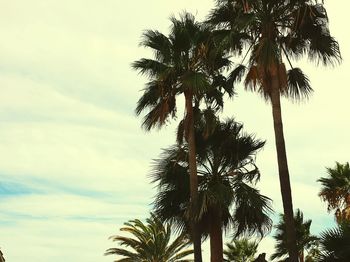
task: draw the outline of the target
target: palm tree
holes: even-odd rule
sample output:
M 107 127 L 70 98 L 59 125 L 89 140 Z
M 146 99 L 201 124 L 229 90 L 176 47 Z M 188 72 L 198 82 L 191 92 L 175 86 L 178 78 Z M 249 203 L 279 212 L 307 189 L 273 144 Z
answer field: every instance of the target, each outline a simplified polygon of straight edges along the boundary
M 350 168 L 349 163 L 341 164 L 337 162 L 335 168 L 327 168 L 328 177 L 323 177 L 318 180 L 322 185 L 321 190 L 319 194 L 322 200 L 328 203 L 328 211 L 335 210 L 335 216 L 337 221 L 340 222 L 344 220 L 350 221 Z
M 310 227 L 313 220 L 308 220 L 304 221 L 303 213 L 298 209 L 297 210 L 294 218 L 296 230 L 297 248 L 299 256 L 299 262 L 304 262 L 305 259 L 304 254 L 304 250 L 308 251 L 313 250 L 317 248 L 318 242 L 318 238 L 310 233 Z M 286 225 L 285 220 L 283 215 L 281 213 L 279 222 L 276 226 L 277 231 L 274 237 L 276 241 L 275 249 L 275 253 L 271 257 L 272 261 L 273 259 L 286 257 L 288 254 L 287 242 Z
M 345 262 L 350 261 L 350 223 L 346 221 L 339 224 L 337 228 L 327 230 L 321 233 L 321 241 L 320 239 L 321 247 L 321 252 L 319 257 L 317 261 L 320 262 Z
M 230 243 L 226 243 L 227 248 L 224 252 L 225 256 L 225 260 L 223 261 L 230 262 L 253 262 L 255 254 L 257 253 L 258 243 L 254 241 L 250 241 L 246 238 L 242 238 L 244 239 L 235 239 Z
M 143 35 L 142 45 L 154 51 L 154 59 L 143 58 L 133 63 L 133 68 L 148 76 L 150 80 L 147 84 L 143 94 L 138 101 L 136 111 L 139 116 L 144 110 L 148 111 L 144 118 L 143 125 L 147 131 L 154 127 L 161 127 L 171 118 L 176 117 L 176 99 L 179 95 L 183 95 L 185 100 L 184 133 L 189 150 L 188 159 L 190 173 L 191 211 L 194 215 L 198 207 L 198 185 L 196 161 L 196 148 L 194 138 L 194 126 L 193 111 L 194 103 L 198 104 L 206 95 L 210 95 L 206 102 L 213 102 L 214 98 L 218 97 L 217 106 L 223 105 L 218 87 L 223 88 L 233 86 L 228 84 L 221 72 L 224 67 L 230 64 L 228 58 L 224 57 L 220 51 L 216 49 L 214 43 L 210 38 L 211 32 L 208 27 L 195 21 L 194 16 L 185 12 L 179 19 L 171 18 L 172 23 L 169 36 L 167 36 L 155 30 L 148 30 Z M 192 229 L 192 236 L 196 261 L 201 261 L 201 248 L 200 236 L 197 232 L 195 218 L 193 214 Z M 226 92 L 232 95 L 232 90 L 227 88 Z
M 259 93 L 267 100 L 271 102 L 279 173 L 280 186 L 286 223 L 286 232 L 288 236 L 288 250 L 292 262 L 297 262 L 298 253 L 296 245 L 295 228 L 293 218 L 293 208 L 290 181 L 284 137 L 280 98 L 282 96 L 298 100 L 308 96 L 312 90 L 308 79 L 299 68 L 295 67 L 291 64 L 292 59 L 298 59 L 307 53 L 310 60 L 321 61 L 324 65 L 333 64 L 341 60 L 338 43 L 330 34 L 328 27 L 328 20 L 325 8 L 315 0 L 291 0 L 287 1 L 269 0 L 218 0 L 216 8 L 211 13 L 208 20 L 210 24 L 215 25 L 217 30 L 216 34 L 222 44 L 227 46 L 227 49 L 240 54 L 245 50 L 247 51 L 239 65 L 233 70 L 230 76 L 233 82 L 239 81 L 245 76 L 244 83 L 246 88 Z M 291 69 L 287 70 L 284 61 L 288 62 Z M 247 64 L 243 64 L 247 57 L 249 57 Z
M 104 255 L 118 255 L 123 257 L 114 261 L 117 262 L 169 262 L 192 261 L 184 258 L 188 255 L 194 252 L 191 250 L 185 250 L 183 249 L 189 245 L 189 241 L 183 234 L 171 241 L 171 228 L 170 224 L 165 225 L 155 216 L 151 213 L 151 217 L 146 220 L 147 224 L 145 224 L 138 219 L 132 220 L 127 223 L 124 223 L 125 227 L 123 227 L 119 230 L 132 234 L 134 237 L 127 237 L 118 235 L 110 237 L 114 240 L 118 242 L 120 246 L 123 246 L 127 248 L 109 248 Z
M 248 234 L 258 233 L 261 237 L 271 228 L 271 221 L 267 215 L 271 210 L 269 198 L 260 194 L 258 190 L 253 187 L 260 175 L 254 160 L 256 152 L 263 146 L 264 142 L 246 134 L 242 134 L 242 126 L 230 119 L 225 122 L 216 124 L 213 132 L 208 136 L 202 129 L 196 128 L 197 161 L 199 185 L 199 213 L 198 224 L 204 237 L 209 235 L 210 241 L 211 261 L 223 262 L 223 242 L 222 237 L 223 229 L 234 229 L 234 235 L 237 236 L 244 232 Z M 188 165 L 188 147 L 176 145 L 164 151 L 160 159 L 156 160 L 152 174 L 153 182 L 158 182 L 158 192 L 154 200 L 155 212 L 162 220 L 171 221 L 182 233 L 187 231 L 190 218 L 189 208 L 190 194 L 188 187 L 189 182 Z

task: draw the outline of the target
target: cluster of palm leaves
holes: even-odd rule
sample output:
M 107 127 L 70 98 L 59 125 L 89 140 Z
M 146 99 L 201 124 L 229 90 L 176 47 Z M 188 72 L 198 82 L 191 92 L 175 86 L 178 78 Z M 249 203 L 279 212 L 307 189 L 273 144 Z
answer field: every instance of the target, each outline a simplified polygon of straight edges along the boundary
M 231 120 L 219 122 L 218 113 L 224 108 L 224 95 L 234 96 L 236 84 L 242 81 L 247 89 L 258 92 L 271 103 L 272 109 L 280 183 L 283 204 L 286 236 L 285 245 L 290 261 L 298 262 L 298 252 L 290 182 L 283 130 L 280 97 L 301 99 L 308 96 L 312 90 L 308 79 L 301 69 L 293 66 L 292 62 L 306 55 L 310 60 L 320 62 L 325 65 L 337 63 L 341 59 L 338 44 L 329 32 L 327 14 L 322 4 L 315 0 L 217 0 L 216 5 L 205 22 L 197 22 L 194 16 L 185 12 L 178 18 L 172 16 L 170 31 L 167 35 L 155 30 L 147 30 L 143 35 L 141 45 L 153 51 L 153 58 L 143 58 L 133 63 L 132 67 L 150 78 L 137 104 L 136 111 L 137 115 L 145 113 L 142 126 L 147 130 L 161 127 L 177 117 L 178 100 L 182 97 L 185 106 L 184 115 L 178 124 L 177 144 L 164 151 L 160 159 L 156 161 L 152 177 L 154 182 L 158 183 L 158 193 L 155 199 L 155 212 L 162 221 L 171 221 L 182 232 L 188 232 L 194 247 L 195 262 L 202 261 L 201 250 L 201 240 L 209 235 L 211 242 L 211 261 L 223 261 L 222 229 L 233 230 L 234 235 L 258 233 L 262 236 L 270 229 L 271 222 L 267 215 L 271 211 L 269 198 L 260 194 L 253 186 L 259 178 L 259 171 L 255 165 L 254 156 L 264 143 L 249 135 L 240 134 L 242 126 Z M 236 59 L 234 64 L 231 60 L 231 56 Z
M 317 261 L 324 262 L 343 262 L 350 261 L 350 221 L 343 221 L 335 228 L 327 230 L 321 233 L 321 251 L 318 257 Z
M 271 210 L 270 199 L 260 194 L 254 186 L 260 175 L 259 171 L 254 163 L 254 155 L 265 143 L 256 139 L 252 135 L 242 134 L 242 125 L 230 119 L 221 123 L 217 123 L 211 134 L 207 136 L 200 129 L 196 129 L 195 135 L 197 148 L 198 198 L 199 209 L 196 220 L 203 238 L 209 235 L 211 254 L 212 258 L 223 259 L 223 242 L 222 237 L 223 229 L 230 229 L 237 237 L 243 233 L 248 234 L 258 233 L 262 237 L 270 229 L 272 222 L 268 215 Z M 163 151 L 161 159 L 156 160 L 152 174 L 153 182 L 158 183 L 158 193 L 154 202 L 155 213 L 164 221 L 169 221 L 182 232 L 189 232 L 191 224 L 190 196 L 188 162 L 188 145 L 175 145 Z
M 300 262 L 309 261 L 315 261 L 311 259 L 313 259 L 317 256 L 319 248 L 319 239 L 317 236 L 310 234 L 310 229 L 312 221 L 308 220 L 304 221 L 304 217 L 302 212 L 298 208 L 297 210 L 294 219 L 296 230 L 297 249 Z M 275 252 L 271 256 L 272 260 L 280 258 L 285 258 L 288 254 L 287 239 L 285 218 L 284 215 L 280 215 L 280 219 L 279 223 L 275 226 L 276 230 L 274 237 L 276 241 Z M 308 254 L 305 258 L 305 250 Z
M 121 248 L 111 248 L 106 251 L 105 255 L 118 255 L 123 258 L 114 261 L 123 262 L 170 262 L 189 261 L 191 260 L 182 259 L 194 252 L 190 249 L 184 250 L 189 244 L 189 239 L 184 235 L 180 235 L 171 242 L 171 228 L 169 224 L 165 225 L 155 216 L 151 213 L 151 217 L 147 219 L 146 224 L 139 220 L 138 219 L 132 220 L 124 224 L 125 226 L 120 230 L 123 232 L 127 232 L 133 235 L 133 238 L 126 236 L 117 235 L 111 237 L 112 240 L 118 242 Z
M 246 238 L 241 238 L 243 239 L 234 239 L 230 242 L 226 244 L 226 248 L 224 252 L 225 256 L 224 262 L 228 262 L 234 261 L 239 262 L 253 262 L 255 259 L 255 254 L 257 253 L 258 243 L 255 241 L 250 241 Z
M 319 194 L 323 201 L 326 201 L 328 204 L 328 211 L 335 210 L 335 216 L 338 222 L 346 220 L 350 221 L 350 168 L 349 163 L 341 164 L 337 162 L 335 168 L 327 168 L 327 172 L 329 177 L 319 179 L 318 181 L 322 184 L 322 188 Z
M 328 206 L 328 211 L 336 210 L 335 213 L 335 218 L 338 225 L 334 229 L 329 229 L 321 233 L 321 251 L 318 255 L 319 262 L 328 262 L 332 261 L 337 262 L 341 262 L 350 261 L 350 167 L 348 162 L 344 164 L 336 162 L 335 168 L 327 168 L 328 177 L 323 177 L 318 180 L 322 185 L 319 195 L 323 201 L 327 202 Z
M 129 221 L 121 230 L 133 235 L 133 239 L 128 236 L 111 236 L 113 240 L 118 242 L 121 247 L 108 249 L 105 255 L 118 255 L 123 258 L 114 261 L 147 261 L 152 262 L 157 261 L 193 261 L 186 259 L 187 255 L 192 254 L 193 250 L 188 249 L 190 242 L 188 231 L 189 220 L 186 214 L 189 203 L 188 173 L 182 164 L 186 163 L 186 149 L 175 146 L 164 151 L 162 158 L 155 162 L 154 172 L 151 174 L 155 182 L 159 183 L 160 192 L 157 196 L 155 203 L 157 215 L 152 214 L 145 224 L 138 220 Z M 312 220 L 305 220 L 302 212 L 298 208 L 294 216 L 299 262 L 341 262 L 350 261 L 350 220 L 346 216 L 339 219 L 337 212 L 336 214 L 337 227 L 323 231 L 319 237 L 311 234 L 310 229 Z M 243 148 L 250 149 L 240 157 L 235 155 L 235 159 L 247 159 L 229 172 L 224 172 L 219 176 L 226 176 L 232 174 L 250 175 L 253 179 L 257 174 L 257 170 L 251 162 L 252 153 L 264 144 L 263 142 L 255 139 L 251 136 L 239 134 L 242 126 L 229 119 L 217 129 L 207 143 L 211 143 L 216 140 L 227 143 L 226 147 L 231 148 L 229 141 L 236 141 L 236 147 L 242 150 L 229 150 L 231 157 L 239 152 L 243 152 Z M 209 157 L 200 167 L 199 172 L 201 176 L 200 180 L 205 187 L 199 194 L 207 197 L 201 197 L 201 206 L 209 216 L 203 216 L 201 226 L 212 241 L 211 246 L 211 252 L 215 252 L 222 243 L 216 238 L 212 238 L 213 230 L 217 225 L 213 221 L 212 217 L 218 217 L 218 213 L 211 213 L 210 209 L 211 205 L 223 207 L 226 200 L 238 197 L 230 194 L 222 198 L 218 197 L 229 188 L 212 186 L 210 182 L 214 177 L 215 172 L 209 171 L 214 161 L 209 162 Z M 349 164 L 336 163 L 336 168 L 327 168 L 328 177 L 323 177 L 319 180 L 322 184 L 320 195 L 323 200 L 331 204 L 337 199 L 338 203 L 346 203 L 349 190 Z M 264 252 L 256 258 L 258 242 L 242 238 L 238 239 L 234 236 L 231 242 L 226 243 L 223 261 L 247 262 L 266 261 Z M 271 256 L 272 260 L 284 261 L 288 255 L 285 215 L 281 214 L 274 236 L 276 242 L 275 251 Z M 242 222 L 239 218 L 230 217 L 230 223 L 222 222 L 220 226 L 226 228 L 231 223 L 237 229 Z M 254 213 L 262 216 L 266 221 L 260 224 L 265 227 L 270 224 L 269 220 L 261 210 L 270 208 L 266 206 Z M 181 231 L 180 235 L 171 242 L 171 226 Z M 247 224 L 251 232 L 264 229 L 264 227 Z M 231 130 L 230 134 L 235 134 L 234 139 L 225 137 L 221 132 L 225 130 Z M 196 132 L 197 139 L 203 139 L 203 133 Z M 254 195 L 264 201 L 264 196 L 259 196 L 255 191 Z M 225 205 L 225 214 L 230 216 L 230 212 Z M 202 159 L 209 156 L 207 152 L 203 152 Z M 169 220 L 165 225 L 161 220 Z M 210 148 L 210 146 L 205 146 L 200 149 Z M 212 185 L 217 185 L 217 180 Z M 221 144 L 215 141 L 215 145 Z M 204 171 L 200 171 L 202 166 Z M 257 221 L 255 217 L 252 221 Z

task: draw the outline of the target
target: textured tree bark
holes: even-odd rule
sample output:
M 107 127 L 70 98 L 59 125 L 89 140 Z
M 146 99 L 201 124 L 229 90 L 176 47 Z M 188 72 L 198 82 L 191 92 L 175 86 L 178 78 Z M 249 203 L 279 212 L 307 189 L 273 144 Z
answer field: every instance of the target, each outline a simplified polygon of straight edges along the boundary
M 210 248 L 211 262 L 222 262 L 223 260 L 223 246 L 222 229 L 221 214 L 219 210 L 215 210 L 211 218 L 210 233 Z
M 193 107 L 192 98 L 192 93 L 185 93 L 186 105 L 186 123 L 187 127 L 184 127 L 188 130 L 187 135 L 188 146 L 189 156 L 189 164 L 190 182 L 191 212 L 191 219 L 192 237 L 194 249 L 194 256 L 195 262 L 202 262 L 201 239 L 201 234 L 200 234 L 196 219 L 196 215 L 198 210 L 198 180 L 197 173 L 196 150 L 194 128 Z
M 291 262 L 298 262 L 298 253 L 296 243 L 296 234 L 294 222 L 293 209 L 291 190 L 290 180 L 287 159 L 284 136 L 282 119 L 280 99 L 279 82 L 277 74 L 272 75 L 271 97 L 273 119 L 275 136 L 275 140 L 277 155 L 279 173 L 280 187 L 281 192 L 286 226 L 287 240 L 287 244 L 289 256 Z

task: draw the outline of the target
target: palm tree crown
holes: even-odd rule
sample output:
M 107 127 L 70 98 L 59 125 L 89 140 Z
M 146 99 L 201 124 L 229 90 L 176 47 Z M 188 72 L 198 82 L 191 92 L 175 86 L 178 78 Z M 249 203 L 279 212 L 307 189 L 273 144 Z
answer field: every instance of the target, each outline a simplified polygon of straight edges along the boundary
M 242 126 L 231 119 L 225 122 L 216 124 L 213 132 L 209 136 L 197 125 L 196 133 L 197 159 L 199 186 L 199 211 L 197 218 L 203 236 L 210 235 L 212 261 L 219 261 L 223 259 L 222 248 L 222 228 L 232 228 L 236 237 L 244 232 L 248 234 L 258 233 L 262 236 L 269 231 L 271 224 L 268 214 L 271 210 L 269 198 L 260 194 L 258 190 L 253 187 L 260 175 L 254 161 L 255 154 L 265 143 L 256 139 L 252 135 L 242 134 Z M 158 183 L 158 192 L 155 199 L 155 213 L 163 220 L 169 220 L 182 231 L 188 231 L 189 211 L 189 202 L 190 198 L 188 187 L 189 180 L 187 156 L 189 151 L 186 145 L 176 145 L 164 151 L 161 158 L 155 162 L 154 170 L 151 175 L 154 182 Z
M 276 87 L 281 95 L 297 99 L 307 96 L 311 90 L 308 78 L 302 73 L 301 69 L 292 66 L 292 60 L 300 58 L 306 54 L 310 60 L 321 61 L 324 65 L 333 64 L 341 60 L 338 43 L 330 34 L 328 27 L 328 18 L 325 8 L 316 1 L 310 0 L 279 1 L 257 0 L 219 0 L 218 5 L 210 14 L 208 22 L 217 26 L 217 36 L 222 39 L 221 43 L 231 50 L 241 53 L 247 47 L 244 58 L 248 57 L 248 65 L 240 64 L 232 71 L 231 77 L 235 81 L 239 81 L 246 72 L 245 83 L 246 87 L 259 92 L 267 98 L 271 98 L 273 87 L 273 76 L 277 76 L 278 83 Z M 287 70 L 282 60 L 286 60 L 291 69 Z
M 253 262 L 255 254 L 257 253 L 258 243 L 254 241 L 249 241 L 248 239 L 244 238 L 242 239 L 235 239 L 230 243 L 226 243 L 226 247 L 227 247 L 224 252 L 225 256 L 225 261 L 228 262 Z
M 175 117 L 177 112 L 176 101 L 177 96 L 183 94 L 191 97 L 191 100 L 200 100 L 205 95 L 209 93 L 215 97 L 218 87 L 224 88 L 231 95 L 233 90 L 228 89 L 230 85 L 226 83 L 226 79 L 221 73 L 223 69 L 231 63 L 216 47 L 211 37 L 211 32 L 208 26 L 195 21 L 194 16 L 188 13 L 183 13 L 179 19 L 171 18 L 172 25 L 169 36 L 155 30 L 148 30 L 143 34 L 143 38 L 140 44 L 152 50 L 154 54 L 154 59 L 143 58 L 133 63 L 132 67 L 141 73 L 147 75 L 150 80 L 147 84 L 143 94 L 137 103 L 136 112 L 138 114 L 148 109 L 148 113 L 144 116 L 143 126 L 148 130 L 154 127 L 161 127 L 171 117 Z
M 337 228 L 327 230 L 321 233 L 321 241 L 320 239 L 321 247 L 321 252 L 319 257 L 317 261 L 322 262 L 345 262 L 350 261 L 350 222 L 346 221 L 339 224 Z
M 338 222 L 345 220 L 350 221 L 350 168 L 349 163 L 341 164 L 337 162 L 335 168 L 327 168 L 328 177 L 323 177 L 318 180 L 322 185 L 321 191 L 318 193 L 322 200 L 328 203 L 328 211 L 335 210 L 335 215 Z
M 308 220 L 304 221 L 303 214 L 298 208 L 294 218 L 295 221 L 296 231 L 297 246 L 299 254 L 299 261 L 302 262 L 304 261 L 304 250 L 313 250 L 313 248 L 317 247 L 318 243 L 318 238 L 310 233 L 310 227 L 313 220 Z M 288 255 L 288 251 L 286 241 L 287 236 L 286 233 L 286 227 L 284 217 L 283 215 L 280 215 L 280 220 L 276 227 L 277 231 L 274 237 L 276 241 L 275 249 L 275 253 L 271 255 L 271 259 L 281 258 Z
M 165 225 L 155 216 L 152 213 L 151 218 L 146 219 L 147 225 L 137 219 L 124 223 L 125 227 L 121 228 L 121 231 L 127 232 L 133 235 L 133 238 L 122 236 L 112 236 L 113 241 L 117 241 L 120 245 L 127 248 L 111 248 L 106 251 L 105 255 L 118 255 L 122 257 L 114 261 L 118 262 L 161 262 L 192 261 L 184 259 L 187 255 L 192 254 L 193 250 L 182 250 L 190 244 L 188 240 L 184 235 L 180 235 L 171 242 L 171 229 L 169 224 Z

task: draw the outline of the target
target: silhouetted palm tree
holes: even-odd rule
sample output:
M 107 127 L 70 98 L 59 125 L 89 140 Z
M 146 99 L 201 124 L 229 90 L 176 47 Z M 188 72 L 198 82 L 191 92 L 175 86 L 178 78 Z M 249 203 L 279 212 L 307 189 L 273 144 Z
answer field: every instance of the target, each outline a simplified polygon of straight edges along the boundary
M 198 104 L 200 100 L 206 97 L 206 102 L 211 103 L 214 99 L 218 106 L 222 106 L 222 94 L 218 88 L 232 87 L 221 73 L 222 69 L 230 63 L 215 46 L 211 38 L 211 32 L 208 27 L 195 21 L 194 16 L 186 12 L 178 19 L 171 17 L 172 24 L 168 37 L 156 30 L 149 30 L 144 33 L 141 45 L 151 49 L 154 53 L 154 59 L 140 59 L 132 64 L 133 68 L 148 76 L 150 80 L 147 84 L 143 94 L 137 103 L 136 114 L 149 110 L 143 120 L 143 126 L 148 130 L 154 127 L 161 127 L 171 118 L 175 118 L 177 110 L 176 100 L 179 95 L 183 95 L 185 103 L 185 114 L 183 124 L 184 135 L 189 149 L 188 158 L 190 174 L 191 202 L 193 214 L 198 208 L 197 202 L 198 196 L 198 186 L 196 160 L 196 148 L 194 138 L 194 114 L 193 110 L 194 104 Z M 201 261 L 200 237 L 195 231 L 195 215 L 193 219 L 192 231 L 196 261 Z M 226 88 L 227 93 L 232 94 L 232 90 Z
M 339 224 L 337 228 L 327 230 L 321 233 L 321 241 L 320 239 L 321 247 L 321 253 L 317 261 L 320 262 L 346 262 L 350 261 L 350 222 L 343 222 Z
M 121 236 L 119 235 L 110 237 L 122 247 L 111 248 L 106 251 L 105 255 L 117 255 L 121 257 L 114 261 L 117 262 L 178 262 L 193 261 L 184 258 L 194 252 L 191 250 L 183 250 L 189 245 L 189 241 L 183 234 L 171 241 L 171 226 L 168 224 L 164 225 L 157 217 L 152 214 L 150 218 L 146 220 L 147 224 L 145 224 L 138 219 L 132 220 L 124 224 L 125 226 L 119 230 L 132 234 L 132 237 Z
M 262 236 L 269 231 L 271 224 L 268 214 L 271 210 L 269 198 L 260 194 L 258 190 L 253 187 L 260 175 L 254 160 L 256 152 L 263 146 L 265 142 L 255 139 L 252 135 L 242 134 L 242 126 L 232 120 L 216 124 L 214 130 L 210 135 L 206 135 L 200 128 L 196 129 L 197 160 L 199 183 L 199 207 L 198 222 L 204 236 L 209 235 L 210 239 L 211 261 L 223 261 L 223 250 L 222 229 L 234 229 L 234 235 L 237 236 L 244 232 L 248 234 L 258 233 Z M 170 221 L 181 231 L 187 231 L 190 218 L 189 208 L 190 194 L 188 187 L 189 182 L 188 163 L 188 149 L 186 145 L 181 146 L 177 145 L 163 151 L 160 159 L 156 160 L 152 174 L 153 182 L 158 182 L 158 192 L 155 199 L 155 212 L 162 220 Z
M 299 256 L 299 262 L 304 262 L 305 257 L 304 256 L 304 250 L 308 251 L 318 246 L 318 237 L 311 234 L 310 229 L 311 224 L 313 220 L 308 220 L 304 221 L 303 214 L 298 208 L 294 217 L 296 232 L 297 247 Z M 282 258 L 288 255 L 287 241 L 286 226 L 284 217 L 281 213 L 279 222 L 276 226 L 277 231 L 274 237 L 276 241 L 275 250 L 274 254 L 272 254 L 271 259 Z
M 292 0 L 288 1 L 268 0 L 218 0 L 217 5 L 209 17 L 209 23 L 215 25 L 217 30 L 216 34 L 222 44 L 235 53 L 242 54 L 243 49 L 247 51 L 239 65 L 233 70 L 230 76 L 233 82 L 239 81 L 245 76 L 244 84 L 246 88 L 262 94 L 265 99 L 271 102 L 279 173 L 280 185 L 286 222 L 286 230 L 288 237 L 288 250 L 292 262 L 297 262 L 298 253 L 296 248 L 295 229 L 293 222 L 293 208 L 291 190 L 284 136 L 280 100 L 281 96 L 298 100 L 309 95 L 312 90 L 307 77 L 300 69 L 292 65 L 291 59 L 298 59 L 305 55 L 311 60 L 321 61 L 325 65 L 337 63 L 341 58 L 338 43 L 329 33 L 327 16 L 326 11 L 322 4 L 315 0 Z M 287 70 L 284 61 L 288 62 L 291 69 Z M 247 64 L 243 64 L 248 56 Z
M 328 211 L 335 210 L 335 215 L 338 222 L 345 220 L 350 221 L 350 168 L 349 163 L 343 164 L 336 162 L 335 168 L 327 168 L 328 177 L 323 177 L 318 180 L 322 185 L 321 190 L 319 194 L 322 200 L 328 203 Z
M 224 251 L 225 257 L 224 261 L 229 262 L 253 262 L 255 254 L 257 253 L 258 243 L 254 241 L 250 241 L 246 238 L 242 238 L 244 239 L 235 239 L 231 241 L 233 242 L 227 243 L 226 244 L 226 248 Z

